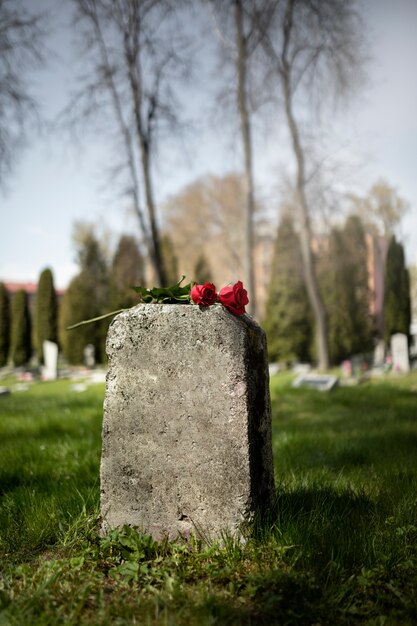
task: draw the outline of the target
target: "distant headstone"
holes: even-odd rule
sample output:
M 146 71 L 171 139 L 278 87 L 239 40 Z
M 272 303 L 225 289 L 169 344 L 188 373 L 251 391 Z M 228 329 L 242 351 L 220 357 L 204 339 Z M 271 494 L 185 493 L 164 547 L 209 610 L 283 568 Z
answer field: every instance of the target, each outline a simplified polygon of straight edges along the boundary
M 44 366 L 42 369 L 42 378 L 45 380 L 56 380 L 58 375 L 57 365 L 58 361 L 58 346 L 56 343 L 49 341 L 44 341 L 43 346 Z
M 269 366 L 269 375 L 272 376 L 276 375 L 280 370 L 280 365 L 277 363 L 270 363 Z
M 311 371 L 311 365 L 308 363 L 297 363 L 293 366 L 292 371 L 298 375 L 307 374 Z
M 353 355 L 350 360 L 352 369 L 352 374 L 355 376 L 359 377 L 362 375 L 364 367 L 364 359 L 363 355 L 359 354 L 360 355 Z
M 11 392 L 9 388 L 5 387 L 1 386 L 3 387 L 0 387 L 0 396 L 5 396 L 10 395 Z
M 104 531 L 127 524 L 158 538 L 199 535 L 203 538 L 221 538 L 223 533 L 236 534 L 244 522 L 250 520 L 258 509 L 268 506 L 274 493 L 268 365 L 264 332 L 247 316 L 235 316 L 219 305 L 202 311 L 198 306 L 141 304 L 118 315 L 109 328 L 107 343 L 109 362 L 104 409 L 102 458 L 101 463 L 101 510 Z
M 72 385 L 71 385 L 69 389 L 72 392 L 78 393 L 82 393 L 86 391 L 87 389 L 87 385 L 84 383 L 76 383 Z
M 293 387 L 297 388 L 303 386 L 308 387 L 322 391 L 329 391 L 335 388 L 338 384 L 338 379 L 336 376 L 313 374 L 301 374 L 293 383 Z
M 87 344 L 85 347 L 83 352 L 84 356 L 84 362 L 87 368 L 94 368 L 95 364 L 95 348 L 93 344 Z
M 385 343 L 383 340 L 379 340 L 376 345 L 374 349 L 373 362 L 373 366 L 376 367 L 381 367 L 384 365 L 385 361 Z
M 391 346 L 392 360 L 393 370 L 406 373 L 410 371 L 410 367 L 408 347 L 408 340 L 406 335 L 401 333 L 397 333 L 391 336 Z
M 29 384 L 27 383 L 16 383 L 13 388 L 13 391 L 20 392 L 25 392 L 29 390 L 30 388 Z

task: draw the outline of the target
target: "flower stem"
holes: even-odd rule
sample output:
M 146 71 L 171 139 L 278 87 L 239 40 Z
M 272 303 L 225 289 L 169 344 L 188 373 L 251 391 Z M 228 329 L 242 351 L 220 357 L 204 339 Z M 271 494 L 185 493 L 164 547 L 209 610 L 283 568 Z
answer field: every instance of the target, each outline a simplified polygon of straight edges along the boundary
M 103 320 L 104 319 L 125 311 L 129 309 L 125 308 L 123 309 L 122 309 L 107 313 L 98 317 L 93 318 L 88 320 L 85 320 L 70 326 L 65 329 L 67 330 L 71 330 L 81 326 L 84 325 Z

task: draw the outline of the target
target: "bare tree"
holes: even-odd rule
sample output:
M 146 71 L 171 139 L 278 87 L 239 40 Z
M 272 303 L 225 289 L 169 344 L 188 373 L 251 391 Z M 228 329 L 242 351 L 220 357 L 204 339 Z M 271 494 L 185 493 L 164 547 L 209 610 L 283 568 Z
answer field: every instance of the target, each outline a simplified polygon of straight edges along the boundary
M 251 315 L 256 315 L 256 310 L 254 271 L 254 261 L 253 257 L 255 238 L 254 232 L 255 200 L 251 115 L 252 111 L 249 90 L 251 60 L 259 44 L 260 28 L 254 28 L 255 22 L 255 17 L 262 13 L 263 7 L 267 4 L 267 0 L 229 0 L 225 2 L 221 0 L 209 0 L 209 9 L 215 9 L 217 15 L 212 14 L 215 29 L 227 58 L 232 60 L 235 71 L 235 79 L 234 86 L 236 106 L 239 116 L 244 165 L 244 189 L 243 252 L 243 258 L 244 280 L 250 296 L 248 311 Z
M 72 120 L 83 119 L 91 122 L 100 112 L 115 132 L 122 160 L 121 169 L 126 174 L 127 192 L 139 221 L 143 242 L 154 269 L 156 278 L 162 286 L 166 283 L 166 273 L 161 248 L 152 172 L 152 159 L 155 153 L 157 135 L 167 124 L 171 126 L 177 121 L 176 111 L 177 106 L 172 86 L 180 69 L 184 68 L 173 21 L 179 3 L 172 0 L 72 0 L 75 10 L 75 24 L 80 28 L 83 43 L 82 56 L 89 65 L 80 80 L 80 87 L 66 110 Z
M 170 198 L 163 207 L 165 222 L 177 255 L 180 273 L 192 277 L 198 260 L 202 253 L 209 259 L 213 279 L 217 285 L 237 280 L 242 276 L 243 260 L 240 252 L 243 246 L 243 233 L 241 228 L 242 216 L 242 207 L 245 201 L 245 177 L 235 174 L 229 174 L 223 177 L 207 176 L 195 181 Z M 258 207 L 259 213 L 263 207 Z
M 373 233 L 384 237 L 388 243 L 400 223 L 403 216 L 409 209 L 409 203 L 399 195 L 396 189 L 389 185 L 387 181 L 381 179 L 372 186 L 366 197 L 349 196 L 355 209 L 359 211 L 364 220 L 367 229 Z
M 244 255 L 245 278 L 248 290 L 251 296 L 248 308 L 249 313 L 254 315 L 256 310 L 253 259 L 254 231 L 254 187 L 252 161 L 252 152 L 251 131 L 247 93 L 247 77 L 248 43 L 247 36 L 244 29 L 244 21 L 242 0 L 234 0 L 236 44 L 237 53 L 236 57 L 237 73 L 237 101 L 241 125 L 241 132 L 244 156 L 245 188 L 245 222 Z
M 298 212 L 297 219 L 305 282 L 315 318 L 318 360 L 320 369 L 327 369 L 329 364 L 326 315 L 317 280 L 313 247 L 314 237 L 311 218 L 312 210 L 308 197 L 307 186 L 309 175 L 305 146 L 303 142 L 301 121 L 306 109 L 311 108 L 313 102 L 317 105 L 322 105 L 326 94 L 347 94 L 360 75 L 363 58 L 363 30 L 356 0 L 271 0 L 268 7 L 258 19 L 258 26 L 262 31 L 262 43 L 269 65 L 270 79 L 277 78 L 283 100 L 286 121 L 290 136 L 296 166 L 295 179 Z
M 29 89 L 27 80 L 27 73 L 42 64 L 43 58 L 42 38 L 44 29 L 44 16 L 31 14 L 20 0 L 0 0 L 0 187 L 4 187 L 7 176 L 11 173 L 16 155 L 25 142 L 30 122 L 37 121 L 37 104 Z

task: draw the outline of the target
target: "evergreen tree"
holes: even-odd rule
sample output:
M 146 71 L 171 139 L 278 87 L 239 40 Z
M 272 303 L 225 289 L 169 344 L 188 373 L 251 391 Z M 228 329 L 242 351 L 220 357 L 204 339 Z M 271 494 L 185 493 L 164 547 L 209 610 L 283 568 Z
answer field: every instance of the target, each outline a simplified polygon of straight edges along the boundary
M 4 283 L 0 283 L 0 367 L 7 365 L 10 345 L 10 300 L 9 295 Z
M 43 362 L 43 342 L 46 340 L 57 342 L 57 300 L 53 282 L 53 276 L 51 270 L 48 268 L 42 271 L 39 279 L 35 303 L 35 329 L 36 345 L 40 361 Z
M 409 335 L 411 316 L 410 282 L 409 273 L 405 265 L 404 250 L 402 244 L 396 241 L 395 235 L 390 240 L 387 254 L 385 271 L 384 290 L 384 337 L 386 342 L 389 342 L 391 335 L 397 333 L 403 333 Z
M 328 319 L 328 331 L 329 353 L 331 363 L 338 364 L 344 359 L 354 354 L 367 352 L 373 348 L 373 324 L 370 312 L 370 292 L 368 287 L 367 254 L 365 232 L 360 217 L 353 215 L 348 218 L 343 229 L 333 229 L 330 236 L 328 249 L 321 261 L 320 282 L 325 302 Z
M 170 236 L 166 233 L 161 236 L 161 246 L 162 256 L 164 263 L 167 285 L 160 285 L 163 286 L 170 286 L 176 284 L 180 278 L 178 270 L 178 259 L 175 253 L 174 245 Z
M 132 307 L 138 302 L 137 294 L 130 288 L 133 286 L 143 285 L 144 277 L 143 259 L 134 236 L 122 235 L 112 261 L 111 278 L 111 296 L 112 308 L 116 309 Z
M 207 258 L 203 252 L 198 256 L 195 264 L 194 273 L 192 279 L 196 281 L 198 284 L 202 284 L 213 281 L 210 265 Z
M 80 327 L 67 332 L 66 328 L 72 324 L 98 316 L 100 312 L 94 302 L 91 292 L 91 284 L 86 275 L 82 272 L 72 279 L 63 298 L 61 308 L 61 342 L 65 356 L 70 364 L 82 364 L 84 359 L 84 349 L 87 344 L 93 344 L 96 350 L 98 342 L 96 323 Z
M 69 362 L 73 364 L 79 364 L 83 362 L 85 345 L 92 344 L 95 348 L 96 362 L 105 362 L 105 340 L 110 319 L 80 327 L 67 332 L 66 327 L 81 321 L 97 317 L 112 310 L 109 295 L 109 279 L 107 263 L 99 243 L 93 234 L 91 227 L 79 244 L 78 259 L 81 271 L 71 282 L 62 301 L 60 320 L 60 328 L 61 342 L 64 353 Z
M 264 326 L 267 335 L 269 360 L 291 362 L 296 360 L 307 361 L 311 359 L 311 347 L 313 339 L 313 318 L 303 278 L 301 254 L 298 239 L 290 217 L 284 216 L 279 226 L 274 253 Z
M 23 290 L 19 290 L 14 295 L 12 301 L 11 355 L 12 361 L 15 367 L 24 365 L 28 362 L 32 354 L 31 337 L 31 322 L 29 310 L 27 293 Z

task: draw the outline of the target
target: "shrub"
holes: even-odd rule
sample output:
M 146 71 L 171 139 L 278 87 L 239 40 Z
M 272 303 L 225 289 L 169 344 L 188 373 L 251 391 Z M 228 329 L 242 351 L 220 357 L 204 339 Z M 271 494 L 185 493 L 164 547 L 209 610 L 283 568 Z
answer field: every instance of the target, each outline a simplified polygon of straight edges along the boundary
M 35 304 L 35 336 L 37 349 L 40 360 L 43 362 L 43 342 L 46 340 L 57 342 L 57 302 L 56 295 L 53 283 L 53 276 L 50 269 L 44 269 L 39 278 Z
M 31 322 L 28 304 L 28 298 L 27 293 L 23 290 L 19 290 L 15 294 L 12 300 L 11 356 L 14 366 L 21 366 L 26 364 L 29 360 L 32 354 L 31 335 Z
M 0 283 L 0 367 L 7 365 L 10 345 L 10 300 L 9 295 L 4 283 Z

